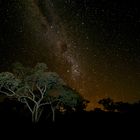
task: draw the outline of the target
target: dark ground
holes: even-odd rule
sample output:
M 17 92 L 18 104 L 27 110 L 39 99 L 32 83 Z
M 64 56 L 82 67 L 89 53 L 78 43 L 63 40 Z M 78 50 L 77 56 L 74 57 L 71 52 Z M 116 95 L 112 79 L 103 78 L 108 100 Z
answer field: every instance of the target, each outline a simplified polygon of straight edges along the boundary
M 99 112 L 101 113 L 93 112 L 87 112 L 75 113 L 67 115 L 57 116 L 56 121 L 55 123 L 54 123 L 50 121 L 42 120 L 38 123 L 36 124 L 32 124 L 30 118 L 23 116 L 21 116 L 18 114 L 10 112 L 1 112 L 0 123 L 0 130 L 4 136 L 18 138 L 19 136 L 23 138 L 24 137 L 26 138 L 31 136 L 33 138 L 38 136 L 40 137 L 63 138 L 67 139 L 68 138 L 74 138 L 75 136 L 82 137 L 84 136 L 93 138 L 96 137 L 100 138 L 101 137 L 113 138 L 116 137 L 128 136 L 130 135 L 134 137 L 137 135 L 139 136 L 139 132 L 138 134 L 140 123 L 140 116 L 139 114 L 119 113 L 111 113 Z
M 33 139 L 39 136 L 39 140 L 42 138 L 43 139 L 47 139 L 48 137 L 52 139 L 56 138 L 59 139 L 73 139 L 78 136 L 78 138 L 81 138 L 86 137 L 86 140 L 90 139 L 94 139 L 96 136 L 99 140 L 102 136 L 104 139 L 108 138 L 106 139 L 112 138 L 110 139 L 118 138 L 120 139 L 132 136 L 132 139 L 135 140 L 135 137 L 139 138 L 140 116 L 139 111 L 134 113 L 126 112 L 121 113 L 117 112 L 102 112 L 104 111 L 98 112 L 93 111 L 89 112 L 85 111 L 79 112 L 72 112 L 64 114 L 56 114 L 56 121 L 52 122 L 51 117 L 47 119 L 45 114 L 42 115 L 42 117 L 38 123 L 34 124 L 31 121 L 31 115 L 29 111 L 24 108 L 24 104 L 17 102 L 6 100 L 4 101 L 6 102 L 0 103 L 0 133 L 1 137 L 8 138 L 10 137 L 10 139 L 16 138 L 20 139 L 21 138 L 27 139 L 30 137 Z

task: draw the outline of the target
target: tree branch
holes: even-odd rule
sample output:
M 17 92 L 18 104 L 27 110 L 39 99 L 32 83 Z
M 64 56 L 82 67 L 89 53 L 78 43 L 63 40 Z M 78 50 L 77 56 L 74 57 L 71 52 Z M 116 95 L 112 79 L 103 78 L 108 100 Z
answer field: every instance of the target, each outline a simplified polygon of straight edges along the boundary
M 6 89 L 9 91 L 14 95 L 17 94 L 15 92 L 8 88 Z
M 27 106 L 31 112 L 32 114 L 33 112 L 33 111 L 30 106 L 26 99 L 25 98 L 25 102 Z
M 40 107 L 46 105 L 47 105 L 51 104 L 47 102 L 45 103 L 43 103 L 38 106 Z
M 37 88 L 40 92 L 42 96 L 43 93 L 41 89 L 38 85 L 37 83 L 36 86 Z
M 40 87 L 36 84 L 37 89 L 40 91 L 41 95 L 41 96 L 37 103 L 40 104 L 40 103 L 43 99 L 44 94 Z
M 45 93 L 47 88 L 45 84 L 45 86 L 43 91 L 43 95 Z
M 26 96 L 19 96 L 19 100 L 21 98 L 25 98 L 26 100 L 26 98 L 32 101 L 37 105 L 38 103 L 30 97 Z
M 33 92 L 28 88 L 28 90 L 31 94 L 33 98 L 31 99 L 35 100 L 35 96 Z
M 15 92 L 14 94 L 10 94 L 6 92 L 2 91 L 0 91 L 2 93 L 6 95 L 11 97 L 15 95 Z

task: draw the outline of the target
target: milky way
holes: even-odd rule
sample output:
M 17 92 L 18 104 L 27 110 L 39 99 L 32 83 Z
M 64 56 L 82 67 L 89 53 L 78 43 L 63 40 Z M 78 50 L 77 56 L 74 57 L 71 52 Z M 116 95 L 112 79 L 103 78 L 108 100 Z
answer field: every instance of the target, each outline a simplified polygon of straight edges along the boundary
M 75 56 L 76 55 L 74 51 L 74 42 L 72 42 L 72 40 L 67 34 L 64 28 L 64 26 L 62 22 L 61 23 L 61 19 L 56 13 L 53 2 L 49 0 L 45 0 L 47 1 L 38 1 L 38 3 L 36 4 L 40 5 L 40 10 L 45 19 L 46 25 L 48 30 L 46 32 L 46 38 L 48 38 L 48 40 L 53 47 L 54 48 L 51 48 L 50 52 L 55 58 L 56 64 L 63 73 L 69 73 L 70 75 L 70 77 L 68 77 L 76 83 L 80 76 L 81 78 L 81 72 L 79 64 Z M 44 8 L 46 10 L 41 10 Z M 69 67 L 65 66 L 68 65 L 69 65 Z M 45 12 L 48 11 L 48 13 Z M 49 12 L 49 16 L 48 14 Z M 64 70 L 65 68 L 65 72 Z M 78 85 L 77 83 L 76 85 Z
M 130 101 L 132 102 L 140 99 L 140 88 L 139 84 L 140 78 L 140 57 L 139 53 L 140 37 L 140 33 L 138 29 L 140 22 L 140 20 L 138 4 L 133 1 L 131 3 L 117 0 L 112 1 L 108 0 L 59 0 L 61 1 L 53 0 L 10 0 L 7 2 L 6 0 L 0 3 L 0 32 L 0 55 L 0 69 L 6 69 L 12 63 L 18 60 L 19 61 L 26 65 L 34 65 L 38 62 L 46 62 L 51 71 L 56 71 L 72 88 L 76 88 L 81 94 L 91 102 L 90 109 L 97 106 L 97 103 L 100 98 L 109 97 L 113 98 L 115 100 Z

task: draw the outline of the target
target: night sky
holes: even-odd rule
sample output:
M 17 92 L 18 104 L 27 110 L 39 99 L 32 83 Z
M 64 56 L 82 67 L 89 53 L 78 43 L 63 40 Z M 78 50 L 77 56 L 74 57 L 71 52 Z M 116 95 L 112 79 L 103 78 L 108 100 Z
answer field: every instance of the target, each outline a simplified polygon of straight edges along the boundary
M 45 62 L 51 71 L 55 71 L 73 88 L 79 91 L 86 99 L 90 100 L 89 108 L 91 109 L 97 106 L 98 100 L 105 97 L 110 97 L 115 100 L 118 100 L 132 102 L 140 100 L 140 57 L 139 53 L 140 41 L 140 32 L 139 28 L 140 22 L 140 10 L 138 6 L 139 4 L 133 0 L 130 1 L 122 0 L 57 0 L 1 0 L 0 3 L 0 71 L 9 69 L 11 64 L 17 61 L 29 66 L 33 66 L 38 62 Z

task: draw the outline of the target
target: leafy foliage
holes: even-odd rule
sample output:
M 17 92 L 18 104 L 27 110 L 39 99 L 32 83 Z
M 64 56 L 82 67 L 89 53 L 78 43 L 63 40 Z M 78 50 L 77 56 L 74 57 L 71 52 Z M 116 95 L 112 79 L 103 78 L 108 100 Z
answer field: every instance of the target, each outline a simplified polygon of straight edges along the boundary
M 35 71 L 46 72 L 44 71 L 48 70 L 48 68 L 46 64 L 44 63 L 37 63 L 34 69 Z
M 20 80 L 15 78 L 15 77 L 12 73 L 8 72 L 3 72 L 1 73 L 0 74 L 0 90 L 5 90 L 2 92 L 6 92 L 7 90 L 7 93 L 9 96 L 14 94 L 14 92 L 18 89 L 19 85 L 21 82 Z

